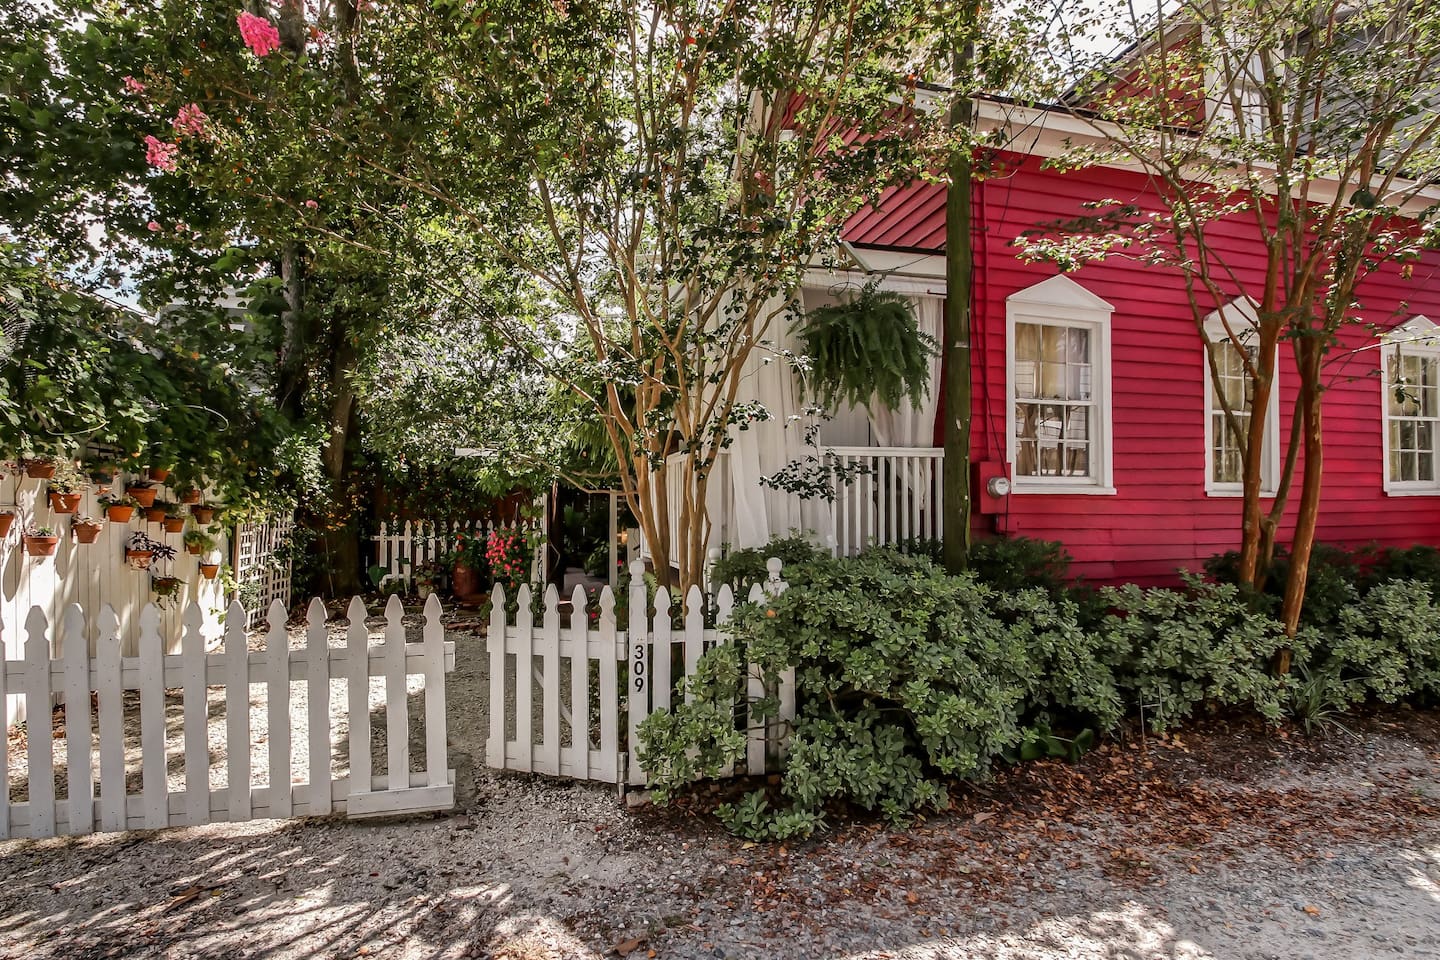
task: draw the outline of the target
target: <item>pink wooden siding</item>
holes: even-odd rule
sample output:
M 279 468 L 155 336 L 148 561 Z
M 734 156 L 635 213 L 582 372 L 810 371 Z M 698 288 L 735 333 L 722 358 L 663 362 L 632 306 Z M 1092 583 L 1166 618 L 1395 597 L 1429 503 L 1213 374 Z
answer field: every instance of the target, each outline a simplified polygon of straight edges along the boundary
M 1001 514 L 976 517 L 977 530 L 1062 540 L 1077 560 L 1076 572 L 1098 581 L 1170 582 L 1178 568 L 1198 569 L 1205 557 L 1237 545 L 1239 499 L 1205 494 L 1204 368 L 1202 350 L 1178 275 L 1119 257 L 1071 273 L 1073 279 L 1112 304 L 1112 407 L 1116 495 L 1014 494 Z M 1142 177 L 1112 169 L 1065 174 L 1041 170 L 1038 161 L 1030 160 L 976 187 L 977 258 L 974 320 L 976 413 L 972 429 L 974 459 L 1001 461 L 1006 451 L 1006 297 L 1055 274 L 1054 266 L 1021 263 L 1012 242 L 1021 232 L 1047 221 L 1083 213 L 1082 202 L 1103 197 L 1157 206 Z M 1325 407 L 1326 455 L 1321 540 L 1333 543 L 1440 544 L 1440 497 L 1389 497 L 1382 490 L 1380 356 L 1369 333 L 1355 327 L 1346 334 L 1347 351 L 1336 351 Z M 847 237 L 857 245 L 934 251 L 943 248 L 943 194 L 928 185 L 889 196 L 881 207 L 906 211 L 896 219 L 868 210 L 853 220 Z M 1440 256 L 1430 256 L 1404 280 L 1396 267 L 1369 281 L 1363 290 L 1364 318 L 1387 328 L 1418 314 L 1440 319 Z M 1252 229 L 1240 219 L 1215 233 L 1238 257 L 1251 256 L 1252 284 L 1264 265 Z M 1281 346 L 1280 442 L 1287 440 L 1296 380 L 1288 348 Z

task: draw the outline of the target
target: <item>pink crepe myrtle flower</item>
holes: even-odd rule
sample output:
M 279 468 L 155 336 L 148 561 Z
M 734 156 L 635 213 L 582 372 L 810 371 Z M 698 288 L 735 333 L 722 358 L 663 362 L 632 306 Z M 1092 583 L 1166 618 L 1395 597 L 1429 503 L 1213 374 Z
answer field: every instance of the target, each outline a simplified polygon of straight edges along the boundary
M 138 95 L 144 93 L 148 86 L 131 75 L 126 75 L 122 80 L 124 90 L 128 93 Z
M 307 199 L 304 204 L 308 209 L 318 209 L 318 202 L 313 199 Z
M 205 131 L 205 124 L 208 118 L 201 108 L 196 103 L 190 103 L 181 107 L 172 121 L 172 127 L 176 134 L 181 136 L 186 135 L 201 136 Z
M 152 232 L 158 232 L 162 229 L 161 224 L 154 220 L 152 220 L 147 223 L 147 229 Z
M 264 57 L 281 46 L 278 29 L 268 20 L 243 10 L 236 18 L 244 43 L 256 57 Z
M 145 142 L 147 163 L 151 166 L 165 172 L 172 172 L 176 170 L 179 151 L 179 144 L 163 142 L 152 135 L 146 135 Z

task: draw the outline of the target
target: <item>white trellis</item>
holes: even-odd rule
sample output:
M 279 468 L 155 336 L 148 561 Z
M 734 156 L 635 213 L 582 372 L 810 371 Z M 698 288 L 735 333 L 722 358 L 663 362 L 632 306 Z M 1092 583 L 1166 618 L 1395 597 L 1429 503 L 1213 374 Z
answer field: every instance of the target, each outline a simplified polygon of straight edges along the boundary
M 86 640 L 86 617 L 80 605 L 69 605 L 56 625 L 36 606 L 25 623 L 24 660 L 0 660 L 0 692 L 23 695 L 31 709 L 22 800 L 0 790 L 0 837 L 36 837 L 343 812 L 352 817 L 449 808 L 454 802 L 453 771 L 447 768 L 444 675 L 454 664 L 453 642 L 445 641 L 439 601 L 433 596 L 425 607 L 422 643 L 407 643 L 398 598 L 387 605 L 383 642 L 371 645 L 364 603 L 357 597 L 350 602 L 345 646 L 329 646 L 324 604 L 311 601 L 304 648 L 290 649 L 284 606 L 273 601 L 263 648 L 250 651 L 238 603 L 228 611 L 221 649 L 209 653 L 200 607 L 192 605 L 184 612 L 185 630 L 179 654 L 165 653 L 153 605 L 142 612 L 138 657 L 122 656 L 117 616 L 107 604 L 95 617 L 96 638 L 93 655 Z M 166 690 L 183 692 L 183 787 L 172 789 L 167 772 Z M 334 778 L 331 764 L 340 745 L 332 740 L 331 681 L 347 684 L 349 776 Z M 407 676 L 422 675 L 425 749 L 422 770 L 412 770 Z M 384 774 L 372 769 L 371 678 L 384 678 L 386 755 Z M 126 691 L 138 691 L 139 792 L 127 791 L 127 740 Z M 294 783 L 291 714 L 293 683 L 305 684 L 306 721 L 300 736 L 307 782 Z M 212 776 L 210 688 L 221 688 L 224 707 L 224 783 Z M 252 685 L 265 686 L 267 765 L 253 771 Z M 57 778 L 56 738 L 49 720 L 53 696 L 65 702 L 63 776 Z M 9 782 L 12 760 L 0 740 L 0 774 Z
M 245 626 L 253 628 L 260 624 L 273 603 L 278 601 L 288 610 L 292 596 L 292 560 L 280 550 L 290 541 L 294 528 L 293 515 L 274 516 L 264 521 L 239 523 L 236 528 L 232 566 L 237 586 L 237 598 L 245 609 Z
M 663 588 L 656 593 L 654 617 L 646 617 L 648 601 L 643 562 L 632 562 L 628 603 L 629 629 L 618 629 L 613 591 L 605 586 L 598 597 L 598 616 L 592 625 L 583 588 L 577 586 L 570 600 L 568 621 L 563 622 L 560 597 L 552 584 L 544 593 L 540 623 L 534 622 L 529 586 L 520 587 L 515 624 L 507 623 L 504 590 L 495 586 L 487 644 L 490 666 L 490 732 L 486 750 L 487 763 L 496 768 L 618 783 L 645 784 L 647 775 L 636 760 L 637 727 L 650 712 L 670 709 L 679 678 L 694 675 L 702 652 L 731 640 L 725 628 L 735 604 L 729 585 L 719 588 L 713 607 L 715 627 L 706 626 L 706 604 L 699 586 L 690 587 L 681 617 L 672 620 L 669 594 Z M 778 718 L 764 724 L 755 716 L 743 717 L 747 728 L 746 773 L 764 773 L 780 755 L 796 711 L 793 670 L 780 679 Z M 749 599 L 756 601 L 784 589 L 779 559 L 769 560 L 767 585 L 753 585 Z M 749 700 L 753 703 L 766 695 L 758 669 L 747 666 Z

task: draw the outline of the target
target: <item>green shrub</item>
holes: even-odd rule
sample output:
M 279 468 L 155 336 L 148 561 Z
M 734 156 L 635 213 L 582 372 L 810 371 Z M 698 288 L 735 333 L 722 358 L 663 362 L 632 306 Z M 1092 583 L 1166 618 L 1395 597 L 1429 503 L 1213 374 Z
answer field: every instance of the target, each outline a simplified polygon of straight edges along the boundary
M 1002 594 L 968 576 L 950 578 L 926 558 L 881 550 L 854 559 L 814 561 L 795 568 L 786 592 L 761 604 L 738 607 L 731 628 L 735 643 L 773 691 L 783 670 L 795 669 L 798 711 L 780 791 L 789 806 L 776 812 L 756 797 L 721 811 L 734 830 L 755 836 L 803 835 L 820 826 L 827 805 L 844 800 L 900 822 L 919 809 L 944 803 L 946 777 L 982 778 L 1003 754 L 1022 745 L 1031 724 L 1077 719 L 1082 726 L 1107 729 L 1121 718 L 1121 701 L 1093 638 L 1077 626 L 1074 605 L 1035 588 Z M 735 737 L 732 704 L 743 688 L 739 657 L 722 647 L 705 655 L 705 668 L 687 688 L 696 700 L 642 722 L 640 756 L 662 798 L 699 776 L 711 776 L 743 755 L 744 739 Z M 771 696 L 757 706 L 760 716 L 773 716 L 777 705 Z
M 1101 588 L 1100 596 L 1115 612 L 1105 617 L 1099 629 L 1118 683 L 1128 702 L 1142 708 L 1152 729 L 1158 732 L 1191 715 L 1200 703 L 1249 707 L 1275 723 L 1283 718 L 1291 679 L 1270 674 L 1270 658 L 1288 643 L 1280 623 L 1264 613 L 1253 610 L 1234 585 L 1209 583 L 1194 576 L 1185 576 L 1185 590 L 1131 586 Z
M 1324 544 L 1316 544 L 1312 551 L 1306 579 L 1306 597 L 1301 616 L 1301 624 L 1327 629 L 1337 623 L 1341 611 L 1358 599 L 1367 559 L 1365 550 L 1351 550 Z M 1247 586 L 1238 584 L 1239 552 L 1230 551 L 1212 557 L 1204 563 L 1205 572 L 1218 582 L 1240 586 L 1241 593 L 1256 609 L 1278 617 L 1291 562 L 1288 551 L 1278 546 L 1266 577 L 1264 593 L 1256 594 Z
M 1398 581 L 1415 581 L 1428 585 L 1432 597 L 1440 597 L 1440 548 L 1424 545 L 1418 545 L 1408 548 L 1390 548 L 1374 551 L 1372 560 L 1362 580 L 1363 589 L 1373 589 L 1376 585 Z
M 1332 673 L 1348 684 L 1349 698 L 1356 702 L 1368 694 L 1387 704 L 1418 695 L 1433 696 L 1440 692 L 1440 611 L 1428 585 L 1413 580 L 1377 584 L 1356 603 L 1340 612 L 1336 628 L 1311 639 L 1316 648 L 1305 656 L 1312 670 Z
M 763 584 L 767 577 L 766 561 L 773 557 L 781 560 L 784 576 L 789 577 L 791 568 L 808 563 L 831 560 L 830 553 L 798 532 L 785 537 L 772 539 L 765 547 L 733 550 L 715 562 L 711 569 L 711 581 L 716 584 L 730 584 L 737 598 L 745 598 L 753 584 Z
M 1072 559 L 1061 543 L 1024 537 L 1002 537 L 975 541 L 972 545 L 969 560 L 971 570 L 979 580 L 1001 590 L 1018 590 L 1037 586 L 1054 595 L 1062 593 L 1069 585 L 1069 569 Z

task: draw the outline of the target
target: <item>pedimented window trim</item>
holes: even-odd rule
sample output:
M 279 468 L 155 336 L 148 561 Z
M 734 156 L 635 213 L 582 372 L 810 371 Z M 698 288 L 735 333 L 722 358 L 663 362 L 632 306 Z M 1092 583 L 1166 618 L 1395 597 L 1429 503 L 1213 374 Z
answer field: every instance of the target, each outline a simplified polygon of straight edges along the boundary
M 1389 496 L 1440 496 L 1440 448 L 1436 452 L 1436 479 L 1432 481 L 1408 481 L 1392 479 L 1390 469 L 1390 427 L 1389 404 L 1391 385 L 1388 372 L 1388 347 L 1400 346 L 1405 353 L 1440 357 L 1440 326 L 1423 315 L 1416 315 L 1403 323 L 1396 325 L 1380 337 L 1381 348 L 1379 369 L 1380 397 L 1381 471 L 1383 492 Z M 1435 443 L 1440 447 L 1440 436 Z

